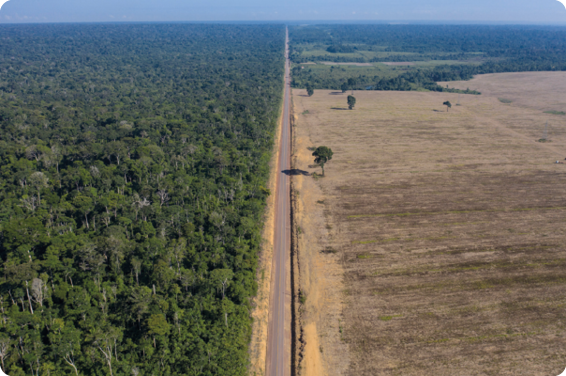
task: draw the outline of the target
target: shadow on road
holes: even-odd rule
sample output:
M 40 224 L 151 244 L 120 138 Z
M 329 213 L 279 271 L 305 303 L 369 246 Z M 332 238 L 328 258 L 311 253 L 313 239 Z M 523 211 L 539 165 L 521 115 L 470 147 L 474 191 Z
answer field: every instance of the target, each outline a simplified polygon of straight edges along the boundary
M 309 172 L 298 169 L 292 169 L 290 170 L 283 170 L 282 172 L 288 176 L 298 176 L 300 175 L 305 176 L 309 176 L 311 175 Z

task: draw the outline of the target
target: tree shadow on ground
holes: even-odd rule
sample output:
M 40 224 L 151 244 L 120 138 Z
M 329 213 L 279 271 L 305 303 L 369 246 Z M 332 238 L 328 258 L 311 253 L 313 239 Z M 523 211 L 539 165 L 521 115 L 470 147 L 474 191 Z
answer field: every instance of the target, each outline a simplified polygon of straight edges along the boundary
M 343 108 L 335 107 L 330 108 L 333 110 L 350 110 L 347 108 Z
M 330 92 L 329 95 L 342 95 L 346 93 L 338 92 Z
M 283 170 L 282 172 L 288 176 L 301 176 L 299 175 L 305 176 L 309 176 L 311 175 L 309 172 L 298 169 L 292 169 L 290 170 Z

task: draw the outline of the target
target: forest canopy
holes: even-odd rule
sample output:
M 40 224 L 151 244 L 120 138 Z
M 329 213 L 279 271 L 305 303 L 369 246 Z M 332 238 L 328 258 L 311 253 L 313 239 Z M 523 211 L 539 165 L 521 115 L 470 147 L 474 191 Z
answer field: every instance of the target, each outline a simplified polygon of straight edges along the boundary
M 255 281 L 263 210 L 269 190 L 265 188 L 283 87 L 285 29 L 281 25 L 259 25 L 118 24 L 112 25 L 61 25 L 1 26 L 0 33 L 0 254 L 3 264 L 0 281 L 0 358 L 4 370 L 11 376 L 35 374 L 68 375 L 245 375 L 251 326 L 250 301 L 256 290 Z
M 566 28 L 555 26 L 497 26 L 475 25 L 397 25 L 375 24 L 371 25 L 323 25 L 295 26 L 290 28 L 291 56 L 293 63 L 293 87 L 305 87 L 307 82 L 315 89 L 338 89 L 350 78 L 356 78 L 357 89 L 455 91 L 436 85 L 437 81 L 468 80 L 475 74 L 529 71 L 566 71 Z M 364 63 L 372 66 L 353 69 L 338 66 L 339 62 Z M 308 62 L 337 63 L 336 67 L 326 66 L 299 65 Z

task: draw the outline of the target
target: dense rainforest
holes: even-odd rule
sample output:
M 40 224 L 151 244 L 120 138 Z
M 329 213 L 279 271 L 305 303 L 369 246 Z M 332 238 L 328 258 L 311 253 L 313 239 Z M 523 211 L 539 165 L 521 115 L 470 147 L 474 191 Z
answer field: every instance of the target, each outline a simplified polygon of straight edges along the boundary
M 8 375 L 245 375 L 251 327 L 250 299 L 256 292 L 256 270 L 263 210 L 269 190 L 265 188 L 273 139 L 282 98 L 285 28 L 279 25 L 104 24 L 4 26 L 0 27 L 0 256 L 2 260 L 0 283 L 0 362 Z
M 356 81 L 355 89 L 455 91 L 436 85 L 437 81 L 467 80 L 477 74 L 530 71 L 566 71 L 566 28 L 546 26 L 502 26 L 460 25 L 313 25 L 309 26 L 297 26 L 290 28 L 293 63 L 300 64 L 307 62 L 347 62 L 368 63 L 391 62 L 435 62 L 432 66 L 419 65 L 403 68 L 394 68 L 376 73 L 368 67 L 366 75 L 358 72 L 350 77 Z M 340 89 L 348 77 L 334 75 L 325 70 L 304 69 L 295 65 L 293 72 L 293 87 L 304 87 L 308 84 L 316 89 Z

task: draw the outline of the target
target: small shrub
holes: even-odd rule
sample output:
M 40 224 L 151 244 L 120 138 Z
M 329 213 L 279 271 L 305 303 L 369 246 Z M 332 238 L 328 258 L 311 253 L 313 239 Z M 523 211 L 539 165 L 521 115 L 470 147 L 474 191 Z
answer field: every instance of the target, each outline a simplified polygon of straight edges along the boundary
M 321 251 L 322 253 L 329 254 L 336 254 L 337 252 L 338 251 L 331 247 L 327 247 Z
M 512 103 L 513 101 L 508 99 L 502 98 L 498 98 L 498 99 L 501 103 L 508 104 Z

